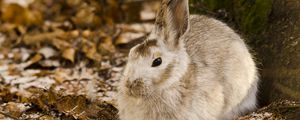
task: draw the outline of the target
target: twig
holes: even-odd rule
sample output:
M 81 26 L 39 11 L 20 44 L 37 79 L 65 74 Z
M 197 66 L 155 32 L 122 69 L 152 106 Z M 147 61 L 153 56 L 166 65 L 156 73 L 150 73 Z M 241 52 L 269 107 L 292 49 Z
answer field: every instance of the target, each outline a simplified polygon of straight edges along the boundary
M 15 120 L 20 120 L 18 118 L 14 116 L 9 114 L 2 111 L 0 111 L 0 115 L 1 114 L 7 117 L 11 118 Z

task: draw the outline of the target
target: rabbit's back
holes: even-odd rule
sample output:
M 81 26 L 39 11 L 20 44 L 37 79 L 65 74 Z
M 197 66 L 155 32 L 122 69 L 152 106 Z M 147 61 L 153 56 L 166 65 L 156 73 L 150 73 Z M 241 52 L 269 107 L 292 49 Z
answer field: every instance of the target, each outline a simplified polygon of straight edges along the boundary
M 257 85 L 257 81 L 256 68 L 252 57 L 247 47 L 244 42 L 233 30 L 223 23 L 207 16 L 191 15 L 190 18 L 190 28 L 183 38 L 185 41 L 185 45 L 188 53 L 192 62 L 194 62 L 197 66 L 197 70 L 199 78 L 197 83 L 204 85 L 211 85 L 208 83 L 213 82 L 219 84 L 219 86 L 222 86 L 222 92 L 224 95 L 222 107 L 222 112 L 225 115 L 220 117 L 223 119 L 230 118 L 239 114 L 255 108 L 256 98 Z

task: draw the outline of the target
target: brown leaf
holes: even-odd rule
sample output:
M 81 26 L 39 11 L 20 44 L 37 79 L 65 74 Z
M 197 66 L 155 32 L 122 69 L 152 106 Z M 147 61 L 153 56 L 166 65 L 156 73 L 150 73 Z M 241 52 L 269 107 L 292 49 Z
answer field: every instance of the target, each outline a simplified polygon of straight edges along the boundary
M 118 45 L 122 45 L 127 44 L 135 40 L 143 38 L 147 35 L 143 33 L 131 33 L 127 32 L 129 33 L 123 33 L 119 36 L 118 37 L 115 41 L 115 44 Z
M 92 34 L 90 30 L 84 30 L 82 33 L 83 37 L 87 38 L 91 36 L 91 34 Z
M 78 37 L 80 32 L 78 31 L 80 30 L 74 30 L 70 32 L 70 35 L 74 38 Z
M 102 103 L 98 104 L 88 101 L 85 97 L 81 96 L 66 96 L 58 100 L 58 101 L 56 105 L 58 110 L 59 111 L 78 119 L 91 119 L 110 120 L 117 120 L 118 117 L 117 116 L 118 111 L 115 107 L 111 105 L 106 103 Z
M 76 13 L 75 17 L 72 17 L 72 21 L 79 27 L 100 27 L 101 23 L 101 20 L 99 16 L 96 16 L 94 12 L 95 8 L 93 7 L 85 7 L 81 9 Z
M 22 54 L 18 52 L 15 52 L 13 56 L 14 61 L 20 62 L 22 58 Z
M 55 120 L 55 118 L 51 116 L 47 115 L 44 115 L 38 118 L 40 119 L 37 120 Z
M 19 107 L 20 105 L 19 104 L 21 103 L 9 102 L 8 102 L 5 107 L 4 109 L 11 115 L 17 117 L 21 116 L 21 115 L 24 110 L 25 109 L 23 109 Z
M 97 53 L 97 49 L 95 44 L 90 42 L 88 42 L 81 47 L 83 47 L 82 50 L 85 54 L 87 58 L 97 61 L 101 61 L 101 55 Z
M 105 37 L 101 43 L 99 44 L 98 48 L 100 52 L 100 53 L 105 55 L 110 53 L 114 53 L 116 51 L 115 47 L 112 42 L 112 38 L 110 37 Z
M 50 88 L 50 90 L 46 91 L 42 89 L 36 88 L 32 88 L 28 89 L 28 91 L 34 94 L 33 95 L 28 101 L 29 101 L 34 104 L 38 106 L 41 109 L 46 111 L 50 110 L 51 107 L 56 104 L 58 97 L 59 99 L 61 95 L 54 92 L 53 88 Z
M 0 115 L 0 119 L 5 119 L 5 116 L 1 114 Z
M 29 65 L 31 65 L 40 61 L 41 59 L 42 61 L 43 56 L 42 55 L 38 53 L 39 54 L 35 54 L 28 62 Z
M 56 70 L 54 76 L 54 80 L 58 83 L 60 84 L 64 82 L 65 80 L 62 76 L 61 74 L 66 74 L 58 70 Z
M 76 51 L 74 48 L 69 48 L 65 49 L 62 53 L 62 57 L 68 60 L 69 60 L 74 63 L 75 59 L 75 55 Z
M 78 6 L 83 3 L 82 0 L 66 0 L 67 4 L 70 6 Z
M 34 45 L 38 44 L 42 42 L 50 42 L 51 40 L 60 36 L 64 36 L 66 34 L 65 32 L 60 30 L 57 30 L 53 32 L 41 33 L 36 34 L 32 35 L 28 34 L 24 36 L 23 41 L 26 45 Z
M 40 25 L 42 23 L 43 19 L 42 14 L 40 12 L 36 11 L 29 10 L 28 8 L 25 8 L 17 4 L 11 3 L 13 4 L 6 4 L 2 5 L 1 10 L 2 14 L 1 15 L 1 19 L 5 22 L 7 22 L 19 25 L 26 25 L 24 26 L 31 25 Z
M 68 42 L 64 40 L 60 39 L 57 39 L 55 38 L 51 40 L 50 44 L 53 45 L 58 49 L 62 51 L 66 49 L 66 48 L 70 48 L 71 46 L 72 45 Z
M 70 115 L 74 117 L 75 118 L 87 119 L 86 112 L 87 105 L 87 101 L 85 97 L 81 96 L 66 96 L 64 97 L 58 101 L 56 105 L 58 110 L 61 112 L 65 113 L 66 115 Z

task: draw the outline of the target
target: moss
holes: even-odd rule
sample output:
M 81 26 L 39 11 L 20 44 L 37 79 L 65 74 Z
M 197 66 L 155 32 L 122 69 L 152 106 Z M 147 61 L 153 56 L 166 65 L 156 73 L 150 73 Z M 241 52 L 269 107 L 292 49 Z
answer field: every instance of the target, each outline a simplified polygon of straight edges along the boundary
M 241 7 L 237 7 L 241 9 L 242 10 L 239 10 L 237 14 L 241 16 L 240 21 L 238 21 L 242 30 L 247 33 L 249 32 L 252 33 L 256 33 L 262 31 L 265 27 L 267 23 L 269 14 L 270 14 L 272 7 L 272 1 L 270 0 L 252 0 L 253 2 L 249 2 L 250 0 L 243 0 L 238 3 L 237 4 Z M 235 0 L 238 1 L 240 0 Z
M 267 23 L 269 14 L 270 14 L 272 7 L 272 0 L 193 0 L 189 3 L 191 3 L 191 12 L 194 13 L 207 13 L 212 12 L 216 13 L 220 12 L 220 10 L 226 11 L 225 15 L 229 15 L 231 21 L 232 20 L 241 31 L 247 34 L 255 34 L 261 32 L 265 27 Z

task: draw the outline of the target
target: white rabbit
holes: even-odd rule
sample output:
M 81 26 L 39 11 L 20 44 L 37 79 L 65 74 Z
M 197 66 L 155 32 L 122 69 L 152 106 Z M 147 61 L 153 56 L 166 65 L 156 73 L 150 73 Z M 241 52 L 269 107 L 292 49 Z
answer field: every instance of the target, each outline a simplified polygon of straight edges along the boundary
M 243 40 L 231 29 L 223 23 L 207 16 L 195 15 L 189 16 L 188 4 L 188 0 L 163 0 L 161 8 L 157 16 L 154 30 L 143 43 L 137 45 L 130 50 L 128 61 L 124 71 L 124 77 L 120 83 L 118 95 L 118 102 L 119 116 L 121 120 L 228 120 L 238 116 L 246 112 L 254 110 L 256 106 L 256 96 L 258 79 L 257 72 L 254 61 Z

